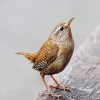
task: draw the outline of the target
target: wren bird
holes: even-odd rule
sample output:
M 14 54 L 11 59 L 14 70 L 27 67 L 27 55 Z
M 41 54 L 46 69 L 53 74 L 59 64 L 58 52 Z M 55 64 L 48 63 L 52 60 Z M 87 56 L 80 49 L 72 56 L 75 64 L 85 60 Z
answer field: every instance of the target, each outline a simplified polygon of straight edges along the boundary
M 56 96 L 58 97 L 62 95 L 55 93 L 51 93 L 50 89 L 50 85 L 48 85 L 44 78 L 46 78 L 43 76 L 48 75 L 50 75 L 52 79 L 53 79 L 56 84 L 55 88 L 61 89 L 68 90 L 68 86 L 66 87 L 65 87 L 61 85 L 60 84 L 54 77 L 53 75 L 58 73 L 64 70 L 64 69 L 69 62 L 73 53 L 74 47 L 74 43 L 71 30 L 70 25 L 72 21 L 75 18 L 72 18 L 68 21 L 66 21 L 57 25 L 50 35 L 48 39 L 43 45 L 40 50 L 36 53 L 17 52 L 17 54 L 23 55 L 24 56 L 33 63 L 33 69 L 35 69 L 39 71 L 40 73 L 41 78 L 45 85 L 47 90 L 47 93 L 52 96 Z

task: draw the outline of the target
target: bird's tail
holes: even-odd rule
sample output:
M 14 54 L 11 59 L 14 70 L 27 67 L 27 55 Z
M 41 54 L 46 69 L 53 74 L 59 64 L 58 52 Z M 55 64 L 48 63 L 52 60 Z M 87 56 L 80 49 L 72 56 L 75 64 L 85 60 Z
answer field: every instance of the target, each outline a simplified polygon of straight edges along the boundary
M 18 52 L 15 54 L 22 55 L 26 58 L 34 63 L 37 57 L 37 54 L 33 53 L 22 52 Z

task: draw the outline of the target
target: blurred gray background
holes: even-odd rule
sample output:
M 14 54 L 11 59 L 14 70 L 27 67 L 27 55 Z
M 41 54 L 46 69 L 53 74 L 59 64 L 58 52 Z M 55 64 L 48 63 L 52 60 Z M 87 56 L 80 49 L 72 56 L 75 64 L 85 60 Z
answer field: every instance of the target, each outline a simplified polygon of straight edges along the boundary
M 37 95 L 39 91 L 43 90 L 44 86 L 44 84 L 42 83 L 38 72 L 32 70 L 32 64 L 27 60 L 22 57 L 15 54 L 16 51 L 29 51 L 27 52 L 37 51 L 43 43 L 47 38 L 53 29 L 59 22 L 67 20 L 68 18 L 75 17 L 75 19 L 72 25 L 73 36 L 75 41 L 75 48 L 77 49 L 80 44 L 88 37 L 90 33 L 94 28 L 94 27 L 98 25 L 100 21 L 100 0 L 0 0 L 0 100 L 36 100 Z

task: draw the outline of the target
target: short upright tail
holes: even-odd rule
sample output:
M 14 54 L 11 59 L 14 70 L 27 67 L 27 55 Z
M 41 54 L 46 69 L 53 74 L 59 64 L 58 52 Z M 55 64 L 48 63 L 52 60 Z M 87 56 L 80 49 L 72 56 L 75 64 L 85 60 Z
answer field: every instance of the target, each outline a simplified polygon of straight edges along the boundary
M 33 62 L 34 63 L 37 57 L 37 54 L 33 53 L 22 52 L 18 52 L 15 54 L 22 55 L 28 59 L 29 60 Z

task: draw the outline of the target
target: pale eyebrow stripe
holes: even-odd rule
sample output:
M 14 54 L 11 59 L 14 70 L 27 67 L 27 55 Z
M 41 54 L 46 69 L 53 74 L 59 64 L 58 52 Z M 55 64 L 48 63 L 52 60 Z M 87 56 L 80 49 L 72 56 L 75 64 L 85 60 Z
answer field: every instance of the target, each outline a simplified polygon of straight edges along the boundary
M 56 29 L 54 31 L 55 33 L 59 31 L 61 27 L 62 26 L 60 26 L 56 27 Z

